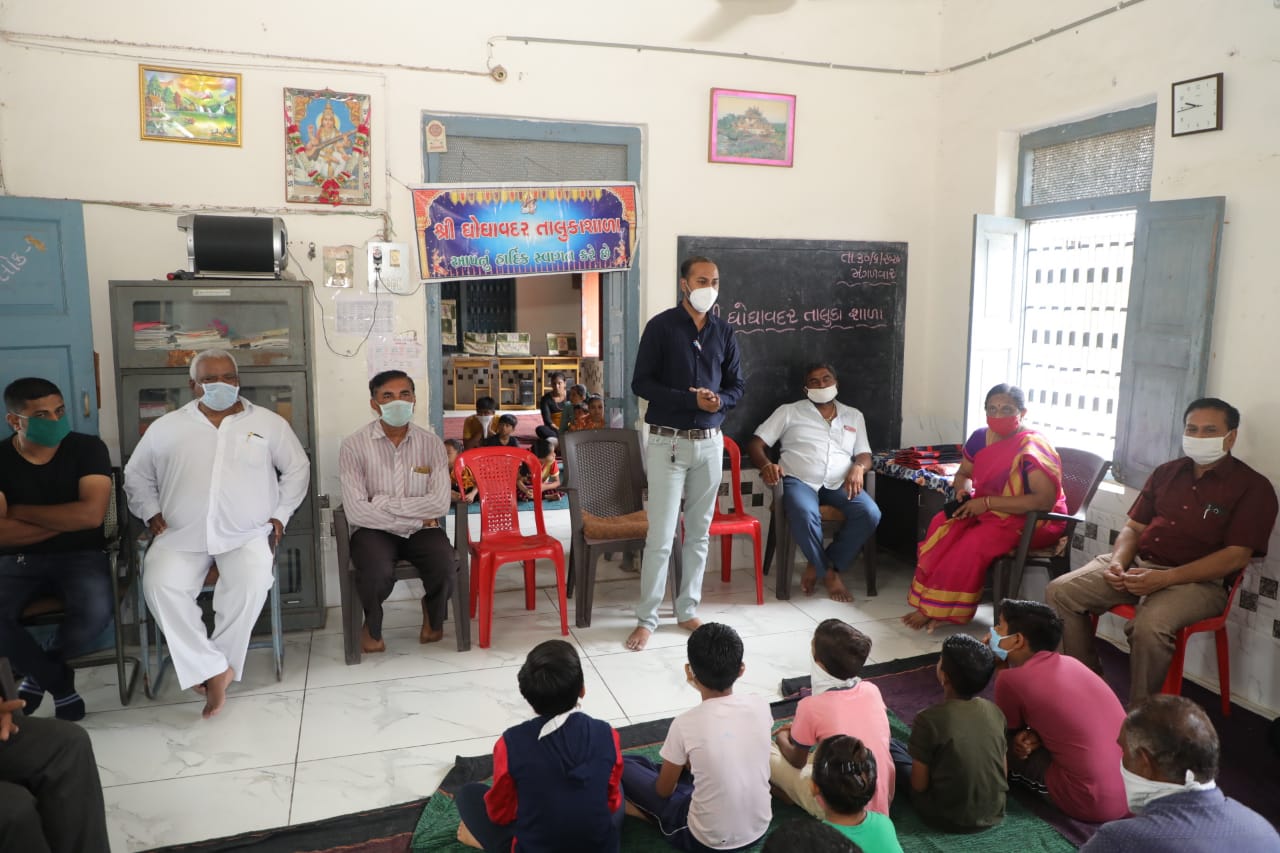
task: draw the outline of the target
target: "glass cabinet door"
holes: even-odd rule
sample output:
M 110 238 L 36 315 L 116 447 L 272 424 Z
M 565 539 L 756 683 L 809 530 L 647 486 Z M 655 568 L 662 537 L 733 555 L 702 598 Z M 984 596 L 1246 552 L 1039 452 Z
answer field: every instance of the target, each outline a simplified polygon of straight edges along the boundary
M 122 456 L 130 457 L 149 425 L 162 416 L 187 404 L 192 398 L 186 374 L 174 372 L 130 373 L 123 375 L 120 393 L 122 434 L 120 438 Z M 308 414 L 310 404 L 305 373 L 298 371 L 241 372 L 241 395 L 254 404 L 271 410 L 289 422 L 304 448 L 310 450 L 312 446 Z
M 173 285 L 117 285 L 114 290 L 114 323 L 120 369 L 187 366 L 198 351 L 213 348 L 232 350 L 239 366 L 306 366 L 303 289 L 215 283 L 199 286 Z

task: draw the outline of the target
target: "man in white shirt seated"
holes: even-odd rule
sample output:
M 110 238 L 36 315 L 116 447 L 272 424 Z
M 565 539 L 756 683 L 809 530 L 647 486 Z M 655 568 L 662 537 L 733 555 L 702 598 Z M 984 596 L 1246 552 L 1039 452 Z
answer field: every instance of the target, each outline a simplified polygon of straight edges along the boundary
M 356 572 L 356 587 L 366 616 L 360 639 L 363 653 L 386 651 L 382 636 L 383 604 L 395 585 L 394 562 L 404 558 L 415 566 L 424 586 L 420 643 L 439 642 L 457 567 L 457 554 L 438 522 L 450 505 L 450 473 L 447 452 L 440 437 L 412 423 L 416 389 L 411 378 L 400 370 L 387 370 L 370 379 L 370 407 L 379 417 L 342 441 L 339 464 L 344 510 L 353 528 L 349 549 Z
M 853 601 L 839 574 L 851 564 L 880 521 L 880 512 L 875 502 L 863 489 L 865 473 L 871 468 L 871 450 L 862 413 L 837 401 L 837 376 L 829 364 L 815 364 L 806 369 L 804 385 L 807 399 L 781 406 L 758 428 L 746 448 L 767 486 L 784 481 L 783 501 L 791 534 L 808 561 L 801 583 L 804 593 L 811 594 L 820 579 L 833 600 L 847 602 Z M 824 549 L 820 506 L 835 506 L 846 519 L 830 546 Z M 771 463 L 766 450 L 780 439 L 782 444 L 780 463 Z
M 289 519 L 305 497 L 309 479 L 309 461 L 290 424 L 280 416 L 239 397 L 240 378 L 233 356 L 227 350 L 211 349 L 199 353 L 190 364 L 190 385 L 195 399 L 178 410 L 165 415 L 148 428 L 125 469 L 125 487 L 130 511 L 146 521 L 153 538 L 144 560 L 143 590 L 148 606 L 168 640 L 179 684 L 206 695 L 205 719 L 217 714 L 225 702 L 227 685 L 241 677 L 252 628 L 260 614 L 273 581 L 273 551 Z M 207 634 L 197 597 L 215 560 L 219 574 L 213 597 L 215 620 L 213 635 Z

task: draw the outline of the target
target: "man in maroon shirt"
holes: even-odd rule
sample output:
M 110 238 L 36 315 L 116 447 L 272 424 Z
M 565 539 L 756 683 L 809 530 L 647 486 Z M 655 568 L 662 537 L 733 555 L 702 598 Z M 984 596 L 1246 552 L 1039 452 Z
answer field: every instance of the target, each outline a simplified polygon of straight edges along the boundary
M 1100 672 L 1089 615 L 1102 613 L 1120 603 L 1137 604 L 1136 618 L 1125 625 L 1131 649 L 1131 709 L 1160 690 L 1172 658 L 1175 635 L 1180 628 L 1223 612 L 1231 579 L 1253 558 L 1264 556 L 1277 513 L 1277 494 L 1268 479 L 1231 455 L 1241 416 L 1236 408 L 1217 398 L 1202 398 L 1191 403 L 1184 414 L 1183 457 L 1161 465 L 1151 475 L 1130 510 L 1128 522 L 1115 541 L 1113 552 L 1051 582 L 1045 598 L 1064 620 L 1063 651 Z

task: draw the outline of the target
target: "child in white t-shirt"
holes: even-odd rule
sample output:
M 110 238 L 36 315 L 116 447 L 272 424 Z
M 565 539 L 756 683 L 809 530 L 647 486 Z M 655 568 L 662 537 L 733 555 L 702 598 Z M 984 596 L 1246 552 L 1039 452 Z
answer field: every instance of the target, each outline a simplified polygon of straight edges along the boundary
M 709 622 L 696 629 L 688 640 L 686 677 L 702 696 L 700 704 L 674 718 L 660 752 L 664 764 L 658 765 L 641 756 L 624 755 L 623 787 L 628 814 L 656 823 L 669 844 L 682 851 L 733 851 L 751 846 L 763 836 L 772 818 L 769 776 L 771 714 L 767 702 L 762 697 L 733 694 L 733 685 L 743 672 L 743 642 L 730 626 Z

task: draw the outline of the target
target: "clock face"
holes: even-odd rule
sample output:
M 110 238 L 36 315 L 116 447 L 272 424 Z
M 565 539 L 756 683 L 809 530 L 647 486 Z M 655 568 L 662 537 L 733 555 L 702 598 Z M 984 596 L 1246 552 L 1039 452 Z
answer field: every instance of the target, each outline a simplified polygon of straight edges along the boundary
M 1222 73 L 1206 77 L 1175 83 L 1172 88 L 1172 132 L 1174 136 L 1222 129 L 1221 95 Z

